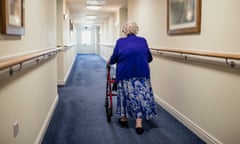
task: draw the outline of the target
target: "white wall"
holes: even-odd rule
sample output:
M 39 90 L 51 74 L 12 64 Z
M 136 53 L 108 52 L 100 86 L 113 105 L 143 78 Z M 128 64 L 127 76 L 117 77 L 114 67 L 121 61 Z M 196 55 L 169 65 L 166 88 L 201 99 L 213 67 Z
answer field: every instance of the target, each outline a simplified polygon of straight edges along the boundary
M 74 63 L 76 57 L 78 45 L 76 44 L 72 44 L 74 45 L 65 45 L 69 48 L 66 48 L 63 52 L 62 50 L 59 54 L 58 52 L 57 59 L 57 74 L 58 72 L 57 79 L 57 84 L 60 85 L 65 85 L 67 81 L 69 75 L 71 71 L 71 69 Z
M 165 58 L 154 54 L 154 60 L 151 65 L 151 70 L 152 82 L 156 96 L 157 101 L 179 118 L 186 122 L 185 124 L 194 129 L 192 125 L 197 126 L 196 133 L 209 143 L 214 142 L 221 142 L 227 144 L 235 144 L 240 143 L 240 128 L 239 124 L 240 118 L 240 99 L 239 95 L 240 75 L 239 69 L 234 69 L 226 67 L 182 60 L 171 58 Z M 171 36 L 167 35 L 166 16 L 166 0 L 128 0 L 128 18 L 136 21 L 140 27 L 140 35 L 144 36 L 148 41 L 150 47 L 155 48 L 175 48 L 188 49 L 203 50 L 239 53 L 240 19 L 237 18 L 240 11 L 239 7 L 240 1 L 236 0 L 220 0 L 202 1 L 202 29 L 201 34 L 193 35 L 189 35 Z M 204 134 L 209 134 L 210 138 L 208 140 Z
M 44 124 L 46 124 L 47 118 L 52 107 L 57 100 L 57 89 L 56 85 L 57 79 L 56 74 L 57 76 L 56 58 L 53 58 L 48 61 L 36 67 L 31 68 L 22 72 L 19 72 L 10 77 L 4 79 L 0 81 L 0 144 L 33 144 L 36 140 L 36 142 L 41 139 L 41 135 L 44 131 Z M 1 58 L 39 50 L 56 47 L 56 1 L 52 0 L 32 0 L 30 1 L 25 1 L 25 35 L 21 37 L 0 35 L 0 54 Z M 13 123 L 19 120 L 19 133 L 15 139 L 13 136 Z
M 72 66 L 74 62 L 77 51 L 78 46 L 77 45 L 77 31 L 74 23 L 73 31 L 70 31 L 70 26 L 71 14 L 69 10 L 67 3 L 66 5 L 66 0 L 57 0 L 57 45 L 64 47 L 65 46 L 70 47 L 58 54 L 57 59 L 57 81 L 58 85 L 65 85 L 66 82 L 69 74 L 71 70 Z M 64 20 L 64 15 L 66 16 Z
M 127 9 L 125 8 L 120 8 L 119 11 L 118 11 L 109 18 L 100 28 L 100 33 L 101 31 L 100 38 L 100 55 L 106 60 L 108 60 L 110 57 L 113 51 L 113 49 L 115 45 L 117 39 L 123 36 L 121 32 L 121 26 L 127 19 Z
M 114 14 L 100 27 L 100 47 L 100 55 L 107 61 L 112 53 L 114 45 L 115 45 L 115 41 L 117 38 L 118 30 L 118 26 L 115 26 L 115 23 L 118 19 L 118 12 Z
M 116 16 L 116 14 L 113 14 L 100 28 L 101 33 L 100 36 L 100 42 L 104 43 L 113 44 L 117 38 L 117 33 L 116 26 L 114 24 L 117 19 Z

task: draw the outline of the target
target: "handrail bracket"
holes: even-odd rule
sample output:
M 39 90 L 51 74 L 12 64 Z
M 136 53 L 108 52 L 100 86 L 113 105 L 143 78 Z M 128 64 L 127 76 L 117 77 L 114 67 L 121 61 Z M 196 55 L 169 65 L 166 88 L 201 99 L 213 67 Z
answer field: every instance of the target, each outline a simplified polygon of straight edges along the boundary
M 17 66 L 18 65 L 11 66 L 9 70 L 9 75 L 12 76 L 14 72 L 18 72 L 22 70 L 22 63 L 17 64 L 20 66 L 16 69 L 13 68 Z
M 231 65 L 229 66 L 233 68 L 236 66 L 235 62 L 231 60 L 230 62 L 228 58 L 225 59 L 227 65 Z

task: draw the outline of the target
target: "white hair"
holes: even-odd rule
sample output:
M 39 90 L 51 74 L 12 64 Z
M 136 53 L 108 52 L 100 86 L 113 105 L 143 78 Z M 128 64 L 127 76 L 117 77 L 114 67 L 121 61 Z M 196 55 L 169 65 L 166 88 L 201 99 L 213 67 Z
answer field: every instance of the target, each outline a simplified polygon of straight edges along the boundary
M 134 22 L 129 20 L 127 21 L 126 22 L 122 24 L 121 29 L 122 32 L 126 35 L 131 34 L 135 34 L 136 35 L 138 33 L 139 29 L 138 25 Z

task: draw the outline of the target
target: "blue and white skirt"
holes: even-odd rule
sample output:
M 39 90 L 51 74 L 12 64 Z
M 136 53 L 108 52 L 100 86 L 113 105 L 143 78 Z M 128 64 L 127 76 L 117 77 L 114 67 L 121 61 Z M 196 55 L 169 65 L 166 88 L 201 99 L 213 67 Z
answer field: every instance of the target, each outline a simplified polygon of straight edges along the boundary
M 121 117 L 124 116 L 128 118 L 130 117 L 137 118 L 147 119 L 148 120 L 152 118 L 157 115 L 156 111 L 156 107 L 154 99 L 153 92 L 150 80 L 149 78 L 138 78 L 134 77 L 136 78 L 132 78 L 125 80 L 120 80 L 117 85 L 117 93 L 118 91 L 117 100 L 117 112 Z

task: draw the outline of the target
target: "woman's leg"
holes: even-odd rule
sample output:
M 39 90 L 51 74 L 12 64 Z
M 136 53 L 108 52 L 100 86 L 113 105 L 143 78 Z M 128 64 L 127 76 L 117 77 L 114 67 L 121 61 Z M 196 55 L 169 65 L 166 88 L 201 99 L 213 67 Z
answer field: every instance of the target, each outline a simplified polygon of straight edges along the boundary
M 136 121 L 136 128 L 142 128 L 142 119 L 141 118 L 137 118 Z
M 124 122 L 128 120 L 127 117 L 124 116 L 119 119 Z
M 119 119 L 119 125 L 120 123 L 121 127 L 125 127 L 128 128 L 128 121 L 127 117 L 123 116 Z
M 137 118 L 136 121 L 136 132 L 137 134 L 141 134 L 145 131 L 144 130 L 142 126 L 142 119 L 141 118 Z

